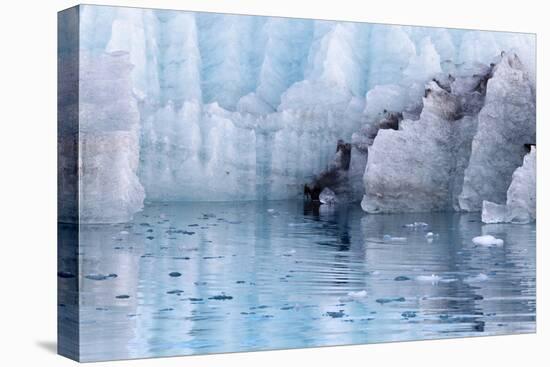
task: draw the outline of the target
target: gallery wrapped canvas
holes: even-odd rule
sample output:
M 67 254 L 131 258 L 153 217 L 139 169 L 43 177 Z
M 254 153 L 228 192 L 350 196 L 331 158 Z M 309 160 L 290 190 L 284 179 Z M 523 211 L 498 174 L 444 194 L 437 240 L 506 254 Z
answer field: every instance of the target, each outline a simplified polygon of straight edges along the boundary
M 535 261 L 536 217 L 536 37 L 530 34 L 102 6 L 81 5 L 58 13 L 58 353 L 80 361 L 89 361 L 341 345 L 534 332 L 536 327 Z

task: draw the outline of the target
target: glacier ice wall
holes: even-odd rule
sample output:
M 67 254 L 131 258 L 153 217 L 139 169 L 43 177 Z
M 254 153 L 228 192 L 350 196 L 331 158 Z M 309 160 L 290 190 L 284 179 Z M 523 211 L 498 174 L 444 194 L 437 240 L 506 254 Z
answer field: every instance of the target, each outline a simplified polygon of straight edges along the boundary
M 130 65 L 130 100 L 137 105 L 137 119 L 131 106 L 132 128 L 126 130 L 127 165 L 116 179 L 90 188 L 97 197 L 105 197 L 120 184 L 127 184 L 118 210 L 128 213 L 140 207 L 140 186 L 144 191 L 146 200 L 159 201 L 288 199 L 301 196 L 304 185 L 326 169 L 332 159 L 337 140 L 352 142 L 351 159 L 347 173 L 352 198 L 358 200 L 366 193 L 363 178 L 373 143 L 382 154 L 382 141 L 392 134 L 389 130 L 376 135 L 398 115 L 413 140 L 423 143 L 419 119 L 424 119 L 433 133 L 445 136 L 443 140 L 426 144 L 446 153 L 435 166 L 443 166 L 448 161 L 458 171 L 466 170 L 467 162 L 450 157 L 454 153 L 438 146 L 451 140 L 455 150 L 466 150 L 459 142 L 474 133 L 478 122 L 473 113 L 466 114 L 460 127 L 436 132 L 445 119 L 432 110 L 423 110 L 425 87 L 432 78 L 461 70 L 480 70 L 504 51 L 516 52 L 522 61 L 527 83 L 534 90 L 534 39 L 531 35 L 313 20 L 246 16 L 84 5 L 81 9 L 80 52 L 98 58 L 125 54 Z M 443 204 L 425 196 L 431 204 L 421 204 L 426 208 L 456 207 L 463 179 L 446 171 L 429 183 L 438 189 L 438 197 L 453 196 Z M 90 160 L 102 163 L 110 173 L 121 167 L 121 161 L 102 160 L 90 149 Z M 97 130 L 104 129 L 105 122 L 98 121 Z M 412 152 L 413 141 L 406 144 Z M 118 124 L 114 116 L 109 123 Z
M 535 98 L 530 81 L 517 55 L 508 54 L 494 68 L 492 77 L 488 81 L 485 103 L 478 117 L 478 128 L 472 144 L 471 160 L 465 173 L 463 189 L 459 198 L 460 208 L 469 211 L 481 210 L 482 201 L 487 200 L 495 202 L 505 202 L 507 189 L 510 184 L 514 170 L 522 164 L 523 157 L 526 153 L 526 145 L 535 144 L 536 125 L 535 112 Z
M 530 153 L 525 156 L 523 160 L 523 165 L 517 168 L 513 174 L 511 183 L 507 191 L 507 198 L 505 204 L 499 204 L 488 201 L 483 201 L 482 208 L 482 221 L 485 223 L 500 223 L 505 222 L 522 224 L 536 221 L 536 148 L 533 146 Z
M 462 66 L 445 74 L 437 74 L 426 86 L 419 118 L 404 119 L 392 129 L 383 128 L 387 122 L 383 119 L 376 124 L 367 125 L 363 135 L 367 137 L 368 159 L 364 176 L 365 192 L 362 202 L 363 209 L 368 212 L 398 212 L 411 211 L 456 210 L 479 211 L 483 200 L 503 202 L 514 171 L 519 166 L 526 152 L 526 146 L 535 143 L 535 100 L 531 83 L 526 70 L 516 54 L 503 52 L 495 65 Z M 384 96 L 392 95 L 395 89 L 382 92 Z
M 79 117 L 79 138 L 80 223 L 103 223 L 124 222 L 130 220 L 135 212 L 142 208 L 144 199 L 144 190 L 137 176 L 139 157 L 139 110 L 131 89 L 132 83 L 130 75 L 132 67 L 126 53 L 91 55 L 80 53 Z

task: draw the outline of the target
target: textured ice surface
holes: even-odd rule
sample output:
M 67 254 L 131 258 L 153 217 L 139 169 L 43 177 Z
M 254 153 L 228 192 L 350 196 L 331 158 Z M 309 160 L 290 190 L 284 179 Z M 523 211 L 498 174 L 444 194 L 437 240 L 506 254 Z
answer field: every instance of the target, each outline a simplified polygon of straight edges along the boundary
M 389 129 L 380 129 L 368 151 L 368 160 L 364 176 L 365 192 L 361 205 L 365 211 L 374 213 L 381 212 L 404 212 L 442 210 L 452 209 L 457 195 L 455 185 L 464 169 L 469 153 L 468 147 L 475 130 L 476 119 L 469 115 L 460 118 L 460 104 L 456 96 L 439 87 L 434 81 L 428 85 L 429 93 L 424 99 L 424 105 L 419 120 L 404 120 L 399 123 L 399 130 Z
M 426 86 L 422 110 L 419 119 L 397 121 L 396 126 L 387 127 L 387 118 L 380 123 L 378 131 L 372 130 L 366 133 L 374 136 L 372 144 L 368 149 L 368 159 L 364 176 L 365 194 L 362 203 L 363 209 L 368 212 L 426 211 L 456 209 L 475 211 L 481 210 L 481 202 L 486 199 L 503 202 L 514 170 L 520 164 L 525 151 L 525 145 L 535 141 L 535 123 L 534 96 L 530 82 L 517 54 L 503 54 L 497 65 L 486 68 L 476 67 L 478 72 L 473 75 L 468 67 L 454 71 L 454 75 L 438 76 Z
M 474 244 L 484 246 L 502 246 L 504 242 L 503 241 L 502 239 L 495 238 L 494 236 L 490 235 L 481 235 L 483 236 L 478 236 L 473 238 L 472 241 Z
M 506 221 L 506 205 L 498 204 L 488 201 L 484 200 L 482 204 L 482 222 L 490 224 L 495 223 L 501 223 Z
M 126 53 L 119 52 L 112 54 L 93 55 L 81 53 L 80 63 L 79 124 L 80 154 L 79 158 L 80 174 L 80 223 L 103 223 L 124 222 L 132 219 L 132 215 L 143 207 L 144 191 L 137 177 L 139 154 L 139 111 L 132 93 L 130 75 L 132 68 Z
M 506 193 L 511 181 L 514 170 L 522 164 L 522 159 L 526 152 L 525 145 L 534 144 L 536 131 L 535 118 L 535 96 L 527 73 L 516 54 L 506 54 L 494 69 L 492 78 L 487 82 L 487 93 L 484 105 L 478 116 L 478 128 L 472 143 L 472 150 L 469 163 L 465 172 L 463 188 L 459 198 L 460 208 L 469 211 L 481 211 L 482 200 L 486 200 L 498 203 L 506 201 Z
M 530 154 L 524 157 L 523 165 L 515 170 L 510 187 L 508 188 L 506 205 L 507 207 L 507 221 L 514 223 L 528 223 L 536 220 L 536 148 L 532 146 Z
M 118 161 L 99 156 L 92 159 L 102 164 L 106 171 L 118 172 L 108 184 L 121 190 L 115 206 L 122 219 L 140 207 L 142 186 L 148 201 L 209 201 L 287 199 L 300 197 L 306 184 L 329 168 L 336 142 L 341 139 L 352 144 L 345 189 L 349 200 L 360 200 L 365 193 L 363 179 L 372 143 L 376 164 L 380 165 L 384 144 L 398 135 L 392 129 L 396 123 L 404 125 L 402 139 L 413 139 L 401 148 L 416 157 L 389 165 L 403 170 L 402 184 L 392 182 L 387 193 L 378 192 L 382 181 L 374 181 L 366 194 L 371 198 L 378 193 L 390 198 L 401 189 L 419 190 L 425 182 L 422 192 L 404 194 L 389 201 L 369 200 L 373 207 L 381 205 L 380 211 L 458 208 L 457 196 L 462 191 L 466 210 L 480 210 L 481 200 L 474 181 L 476 168 L 486 164 L 483 152 L 475 152 L 479 163 L 470 164 L 467 189 L 462 190 L 462 171 L 468 166 L 469 136 L 475 133 L 477 141 L 487 139 L 476 129 L 475 115 L 484 102 L 470 93 L 489 64 L 504 51 L 517 53 L 524 64 L 521 68 L 514 63 L 495 72 L 491 97 L 494 107 L 485 106 L 485 114 L 499 120 L 511 111 L 498 111 L 497 106 L 505 102 L 512 107 L 516 96 L 534 102 L 532 93 L 528 95 L 527 88 L 534 89 L 534 38 L 530 35 L 278 18 L 83 5 L 81 9 L 80 52 L 100 57 L 127 54 L 131 84 L 121 93 L 128 105 L 114 97 L 103 111 L 89 106 L 88 114 L 98 115 L 97 130 L 127 132 L 120 148 L 132 147 L 123 161 L 132 162 L 121 172 Z M 453 87 L 452 94 L 461 96 L 460 105 L 469 108 L 457 122 L 442 108 L 422 109 L 426 84 L 437 77 L 442 88 Z M 529 108 L 517 106 L 511 120 L 518 122 L 520 113 L 529 121 Z M 102 83 L 117 80 L 118 69 L 113 67 Z M 413 178 L 410 165 L 415 165 L 426 175 L 420 179 Z M 504 163 L 509 177 L 520 162 Z M 461 83 L 444 80 L 447 74 L 462 76 Z M 486 129 L 493 129 L 489 116 L 479 122 Z M 371 165 L 374 176 L 385 175 L 384 170 Z M 109 95 L 118 85 L 113 84 L 99 93 Z M 443 155 L 430 161 L 430 149 Z M 436 141 L 421 137 L 424 128 Z M 132 128 L 118 128 L 127 121 L 132 121 Z M 89 197 L 102 196 L 99 192 L 88 192 Z M 522 160 L 515 148 L 509 147 L 510 151 Z M 387 157 L 398 154 L 391 147 Z M 130 116 L 119 116 L 126 108 Z M 453 120 L 453 128 L 442 123 Z M 101 136 L 101 145 L 109 139 Z M 330 188 L 340 196 L 339 188 Z M 433 189 L 434 198 L 426 194 Z M 85 63 L 80 70 L 87 73 Z M 95 125 L 90 118 L 86 124 Z
M 507 197 L 506 204 L 498 204 L 487 201 L 483 201 L 482 216 L 483 223 L 500 223 L 505 222 L 522 224 L 532 222 L 536 220 L 536 148 L 533 146 L 530 153 L 525 156 L 523 161 L 523 165 L 514 171 L 511 184 L 507 191 Z
M 337 198 L 334 192 L 327 187 L 320 193 L 319 197 L 319 201 L 323 204 L 334 204 L 337 202 Z

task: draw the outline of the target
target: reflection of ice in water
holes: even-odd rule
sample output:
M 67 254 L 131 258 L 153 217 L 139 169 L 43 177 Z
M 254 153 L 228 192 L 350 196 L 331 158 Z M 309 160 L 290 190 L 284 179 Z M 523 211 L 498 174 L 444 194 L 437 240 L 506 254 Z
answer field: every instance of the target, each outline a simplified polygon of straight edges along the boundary
M 366 215 L 357 207 L 334 206 L 331 210 L 292 202 L 259 203 L 202 203 L 149 206 L 130 223 L 118 225 L 82 226 L 80 231 L 81 285 L 81 339 L 83 360 L 90 360 L 330 345 L 535 331 L 535 225 L 481 225 L 479 215 L 439 214 Z M 490 235 L 503 239 L 504 247 L 480 247 L 472 243 L 472 237 Z M 438 233 L 434 241 L 426 241 L 427 232 Z M 384 235 L 405 240 L 385 242 Z M 433 275 L 439 281 L 417 281 Z M 427 223 L 411 229 L 407 223 Z

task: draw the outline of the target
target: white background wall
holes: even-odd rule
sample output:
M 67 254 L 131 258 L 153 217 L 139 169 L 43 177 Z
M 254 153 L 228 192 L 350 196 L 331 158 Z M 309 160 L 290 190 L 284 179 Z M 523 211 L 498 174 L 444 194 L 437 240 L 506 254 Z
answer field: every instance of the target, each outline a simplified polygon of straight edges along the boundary
M 64 0 L 34 2 L 20 1 L 3 2 L 0 14 L 0 72 L 0 173 L 0 366 L 67 366 L 73 363 L 55 354 L 56 322 L 56 12 L 78 3 Z M 341 347 L 142 360 L 138 361 L 94 364 L 94 366 L 277 366 L 282 365 L 343 366 L 364 365 L 481 366 L 532 366 L 547 365 L 550 359 L 549 284 L 549 252 L 550 240 L 548 228 L 549 209 L 548 177 L 547 148 L 544 143 L 550 139 L 547 121 L 549 114 L 550 23 L 543 1 L 524 0 L 514 2 L 502 1 L 458 0 L 453 1 L 393 0 L 362 1 L 342 0 L 327 2 L 296 0 L 231 1 L 197 0 L 101 1 L 96 4 L 123 5 L 328 19 L 530 32 L 537 32 L 538 38 L 538 165 L 537 313 L 538 333 L 533 335 L 493 337 Z

